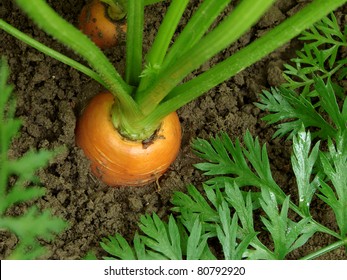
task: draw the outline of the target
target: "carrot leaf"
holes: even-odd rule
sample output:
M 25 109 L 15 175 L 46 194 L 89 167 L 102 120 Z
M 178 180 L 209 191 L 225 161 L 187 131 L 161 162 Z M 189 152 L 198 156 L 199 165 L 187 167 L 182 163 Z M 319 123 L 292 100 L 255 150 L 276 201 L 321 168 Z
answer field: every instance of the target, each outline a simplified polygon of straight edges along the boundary
M 260 102 L 255 104 L 262 110 L 268 110 L 269 114 L 262 119 L 271 124 L 279 123 L 274 137 L 282 137 L 286 135 L 290 139 L 298 132 L 303 124 L 305 128 L 310 128 L 312 131 L 312 139 L 318 137 L 325 140 L 328 138 L 335 138 L 338 133 L 346 129 L 345 124 L 347 120 L 345 95 L 342 88 L 339 83 L 347 73 L 347 59 L 341 58 L 338 54 L 342 48 L 347 46 L 346 34 L 347 28 L 341 31 L 335 17 L 332 13 L 330 17 L 325 17 L 308 30 L 304 32 L 300 39 L 305 40 L 305 44 L 302 50 L 298 52 L 296 58 L 292 59 L 293 65 L 285 65 L 284 77 L 288 81 L 278 89 L 263 92 L 260 97 Z
M 224 256 L 226 260 L 241 260 L 245 251 L 249 246 L 251 242 L 257 234 L 254 230 L 249 234 L 241 241 L 238 240 L 238 232 L 239 228 L 238 223 L 238 217 L 237 212 L 231 217 L 230 209 L 227 203 L 224 201 L 221 205 L 219 210 L 221 223 L 217 225 L 216 229 L 218 238 L 223 248 Z
M 309 207 L 311 203 L 313 196 L 317 190 L 318 184 L 318 177 L 316 176 L 312 179 L 312 174 L 314 174 L 314 166 L 318 157 L 319 147 L 320 142 L 317 142 L 313 148 L 311 148 L 311 136 L 310 132 L 306 133 L 303 128 L 297 135 L 293 137 L 293 154 L 291 158 L 292 167 L 295 175 L 298 188 L 299 196 L 299 208 L 309 217 Z
M 346 190 L 347 180 L 346 166 L 347 162 L 347 150 L 346 146 L 347 136 L 347 131 L 344 131 L 335 139 L 336 143 L 329 139 L 329 153 L 327 154 L 320 151 L 320 159 L 324 173 L 327 177 L 328 181 L 323 178 L 319 179 L 319 189 L 320 193 L 318 196 L 331 207 L 335 215 L 337 223 L 339 227 L 341 236 L 346 238 L 347 234 L 347 188 Z M 327 184 L 330 180 L 331 184 Z
M 168 224 L 163 223 L 155 213 L 152 217 L 148 215 L 141 217 L 140 224 L 140 229 L 147 235 L 140 237 L 146 246 L 150 248 L 155 252 L 153 255 L 157 256 L 161 255 L 163 259 L 181 259 L 182 255 L 180 244 L 180 237 L 178 228 L 176 223 L 172 216 L 170 216 Z
M 318 100 L 319 107 L 312 104 L 311 100 L 303 95 L 299 95 L 295 92 L 284 88 L 274 89 L 270 92 L 264 91 L 261 97 L 260 103 L 255 103 L 261 110 L 267 110 L 271 113 L 262 118 L 270 124 L 281 122 L 277 126 L 278 129 L 273 137 L 282 137 L 287 134 L 289 139 L 300 130 L 302 125 L 307 128 L 316 128 L 312 133 L 313 138 L 318 137 L 325 140 L 329 137 L 335 137 L 337 132 L 345 129 L 345 123 L 347 118 L 345 101 L 341 107 L 338 104 L 337 94 L 331 81 L 329 81 L 325 84 L 321 78 L 316 78 L 314 85 Z
M 288 195 L 282 205 L 280 210 L 276 200 L 276 196 L 272 193 L 266 189 L 262 189 L 262 198 L 260 202 L 263 210 L 265 211 L 266 215 L 261 217 L 261 219 L 266 228 L 270 233 L 274 243 L 274 253 L 275 259 L 284 259 L 286 255 L 292 251 L 296 247 L 292 245 L 296 242 L 301 235 L 305 235 L 305 242 L 316 232 L 316 227 L 310 227 L 310 222 L 311 222 L 309 217 L 304 218 L 297 223 L 293 221 L 288 218 L 289 204 L 290 199 Z M 308 232 L 304 232 L 308 230 L 307 229 L 311 230 Z
M 136 259 L 135 256 L 134 252 L 128 243 L 120 234 L 116 234 L 115 236 L 108 236 L 107 238 L 103 238 L 100 244 L 103 249 L 110 254 L 121 259 L 128 260 L 132 260 Z M 115 259 L 113 258 L 104 258 L 107 259 Z
M 12 207 L 20 203 L 25 203 L 39 198 L 43 196 L 45 192 L 44 188 L 38 186 L 38 181 L 35 175 L 37 170 L 44 167 L 60 151 L 49 151 L 45 150 L 37 151 L 30 151 L 21 157 L 16 159 L 9 157 L 10 146 L 13 138 L 19 134 L 21 123 L 15 116 L 15 101 L 11 94 L 13 88 L 5 83 L 9 73 L 6 61 L 3 58 L 0 62 L 0 169 L 0 230 L 10 231 L 17 236 L 19 241 L 17 245 L 8 252 L 5 257 L 11 259 L 34 259 L 40 257 L 46 253 L 46 249 L 41 245 L 38 239 L 43 239 L 47 241 L 53 240 L 55 236 L 67 227 L 67 223 L 60 218 L 53 215 L 51 210 L 47 209 L 40 211 L 35 205 L 30 207 L 22 215 L 16 216 L 12 216 L 9 214 Z M 13 177 L 11 181 L 9 177 Z
M 229 175 L 226 180 L 236 183 L 240 187 L 248 185 L 258 186 L 259 187 L 266 186 L 274 192 L 284 199 L 284 193 L 276 183 L 272 177 L 269 161 L 265 145 L 261 146 L 258 139 L 253 139 L 250 133 L 248 131 L 244 138 L 244 146 L 242 146 L 240 140 L 237 139 L 234 144 L 228 136 L 227 134 L 222 132 L 220 135 L 210 139 L 210 144 L 208 141 L 199 139 L 193 141 L 192 146 L 195 154 L 208 161 L 206 162 L 195 164 L 196 168 L 203 171 L 205 175 Z M 217 177 L 208 181 L 207 184 L 215 184 L 221 177 L 217 176 Z
M 237 138 L 233 143 L 227 134 L 223 134 L 209 140 L 199 140 L 200 145 L 194 145 L 205 164 L 210 154 L 213 159 L 204 171 L 214 170 L 214 165 L 223 158 L 223 164 L 232 166 L 227 171 L 212 173 L 205 176 L 215 176 L 203 183 L 201 192 L 194 185 L 189 185 L 186 192 L 176 192 L 171 200 L 173 215 L 168 216 L 168 222 L 163 221 L 155 214 L 142 216 L 139 225 L 141 232 L 136 234 L 132 246 L 120 238 L 112 239 L 120 244 L 113 246 L 115 251 L 105 250 L 120 259 L 130 256 L 139 259 L 217 259 L 210 247 L 209 241 L 219 242 L 225 259 L 287 259 L 293 251 L 303 247 L 317 231 L 331 235 L 336 241 L 302 258 L 305 259 L 314 259 L 346 244 L 346 194 L 345 186 L 347 179 L 345 169 L 347 158 L 346 140 L 347 131 L 334 141 L 329 141 L 329 152 L 319 151 L 320 143 L 312 144 L 311 134 L 303 128 L 293 137 L 293 151 L 291 160 L 298 190 L 298 202 L 285 194 L 275 182 L 271 174 L 270 164 L 265 147 L 261 147 L 258 140 L 247 133 L 243 140 L 244 146 Z M 329 229 L 311 216 L 310 209 L 315 194 L 333 209 L 340 232 Z M 230 172 L 240 170 L 234 167 L 237 162 L 245 163 L 244 174 Z M 271 238 L 273 244 L 263 244 L 261 236 L 266 234 Z M 241 176 L 247 177 L 242 180 L 236 180 Z M 252 173 L 253 178 L 247 178 Z M 249 190 L 243 190 L 246 186 Z
M 195 219 L 193 227 L 189 236 L 187 236 L 176 220 L 170 215 L 168 223 L 161 221 L 157 214 L 142 216 L 139 224 L 143 234 L 136 233 L 133 242 L 133 247 L 119 234 L 105 238 L 103 238 L 100 244 L 103 249 L 113 257 L 105 257 L 105 259 L 124 259 L 128 260 L 137 259 L 142 260 L 151 259 L 155 259 L 159 260 L 164 259 L 178 260 L 183 258 L 183 251 L 186 252 L 187 259 L 210 259 L 211 254 L 208 248 L 207 243 L 208 235 L 204 234 L 202 230 L 202 226 L 199 218 Z M 186 244 L 184 249 L 181 244 Z
M 312 86 L 314 82 L 314 76 L 320 76 L 326 82 L 346 64 L 346 58 L 339 58 L 338 53 L 340 49 L 347 46 L 347 29 L 340 30 L 337 20 L 333 13 L 328 17 L 325 17 L 303 33 L 298 39 L 306 41 L 302 50 L 297 52 L 297 57 L 291 60 L 293 65 L 289 64 L 285 64 L 284 76 L 287 81 L 287 83 L 283 85 L 287 88 L 300 91 L 305 96 L 315 96 L 316 94 L 315 90 Z

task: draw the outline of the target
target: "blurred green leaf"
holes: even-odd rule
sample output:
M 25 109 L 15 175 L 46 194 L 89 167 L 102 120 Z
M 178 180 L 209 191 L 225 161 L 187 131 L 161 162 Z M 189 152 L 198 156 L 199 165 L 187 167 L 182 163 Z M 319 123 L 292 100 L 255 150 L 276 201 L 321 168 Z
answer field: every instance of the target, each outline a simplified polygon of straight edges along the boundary
M 9 72 L 5 59 L 0 60 L 0 230 L 6 230 L 15 234 L 20 240 L 8 258 L 13 259 L 34 259 L 40 257 L 46 252 L 45 248 L 41 245 L 38 239 L 49 241 L 55 238 L 57 234 L 66 229 L 67 223 L 60 218 L 54 216 L 49 209 L 41 211 L 34 205 L 27 209 L 22 215 L 13 217 L 6 215 L 6 210 L 19 203 L 24 203 L 42 197 L 45 192 L 44 188 L 33 185 L 37 180 L 36 173 L 39 169 L 44 167 L 59 151 L 50 151 L 42 150 L 37 152 L 33 151 L 28 152 L 20 158 L 15 159 L 9 158 L 8 153 L 12 139 L 19 133 L 21 122 L 15 118 L 15 101 L 11 95 L 13 87 L 7 85 L 7 80 Z M 12 182 L 8 181 L 12 176 Z
M 347 164 L 347 149 L 346 145 L 347 137 L 347 131 L 344 131 L 344 133 L 337 136 L 336 143 L 329 139 L 329 149 L 328 154 L 321 152 L 320 157 L 324 173 L 327 177 L 328 181 L 330 181 L 331 185 L 321 179 L 319 189 L 321 193 L 319 197 L 332 208 L 335 215 L 338 226 L 339 226 L 341 238 L 346 238 L 347 234 L 347 187 L 347 174 L 346 170 Z
M 116 234 L 115 236 L 110 236 L 106 238 L 103 238 L 100 244 L 103 249 L 110 254 L 115 256 L 121 259 L 128 260 L 132 260 L 136 259 L 134 253 L 132 249 L 128 243 L 120 234 Z

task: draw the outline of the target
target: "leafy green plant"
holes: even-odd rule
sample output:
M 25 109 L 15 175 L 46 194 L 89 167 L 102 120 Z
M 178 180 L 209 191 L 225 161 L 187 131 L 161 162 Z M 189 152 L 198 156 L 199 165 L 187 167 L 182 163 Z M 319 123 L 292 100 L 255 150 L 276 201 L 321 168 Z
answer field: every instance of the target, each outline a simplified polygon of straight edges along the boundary
M 346 69 L 343 69 L 346 64 L 347 59 L 339 56 L 338 54 L 340 49 L 347 46 L 347 27 L 345 26 L 343 30 L 341 30 L 333 13 L 329 17 L 325 17 L 320 21 L 315 24 L 309 29 L 303 32 L 299 39 L 305 41 L 303 49 L 297 52 L 297 57 L 291 60 L 294 65 L 285 64 L 284 76 L 288 82 L 283 86 L 293 90 L 298 90 L 303 96 L 315 96 L 313 87 L 314 77 L 319 76 L 325 81 L 330 80 L 334 75 L 338 76 L 338 80 L 343 79 L 347 74 Z
M 165 117 L 220 83 L 259 60 L 291 39 L 333 10 L 344 4 L 347 0 L 314 0 L 296 14 L 283 22 L 241 50 L 195 78 L 182 83 L 187 76 L 217 54 L 239 39 L 267 10 L 275 0 L 240 0 L 231 13 L 224 17 L 214 30 L 209 28 L 232 0 L 203 1 L 182 31 L 172 43 L 175 31 L 184 12 L 189 0 L 172 0 L 165 16 L 149 51 L 143 57 L 142 48 L 145 0 L 127 0 L 126 70 L 124 79 L 106 57 L 85 35 L 64 20 L 43 0 L 32 1 L 16 0 L 15 2 L 27 13 L 29 17 L 45 31 L 74 51 L 87 61 L 89 68 L 43 45 L 0 19 L 0 28 L 41 51 L 79 70 L 94 79 L 110 91 L 117 101 L 113 104 L 110 112 L 112 124 L 122 136 L 135 141 L 153 142 L 153 136 Z M 93 155 L 88 155 L 94 163 L 106 161 Z M 84 151 L 100 150 L 100 145 L 96 148 L 87 146 Z M 110 170 L 102 166 L 97 166 L 93 170 Z M 172 161 L 175 156 L 170 156 L 167 161 Z M 86 137 L 93 132 L 85 132 Z M 137 184 L 140 179 L 130 184 Z
M 60 218 L 53 216 L 49 208 L 41 211 L 34 205 L 30 206 L 23 214 L 16 216 L 9 216 L 11 208 L 20 203 L 24 202 L 28 202 L 43 196 L 45 193 L 45 189 L 39 186 L 35 173 L 37 170 L 45 166 L 56 155 L 58 151 L 52 151 L 42 150 L 38 152 L 34 151 L 29 151 L 20 158 L 16 159 L 9 157 L 9 150 L 12 139 L 18 135 L 21 125 L 21 121 L 15 117 L 15 99 L 10 95 L 14 87 L 7 85 L 8 67 L 5 60 L 0 60 L 0 230 L 12 232 L 18 239 L 17 244 L 8 258 L 11 259 L 33 259 L 41 257 L 46 251 L 44 247 L 40 244 L 39 239 L 43 239 L 47 241 L 54 240 L 55 234 L 59 233 L 66 228 L 67 224 Z
M 311 142 L 311 134 L 302 128 L 293 139 L 292 167 L 296 177 L 299 196 L 298 204 L 288 195 L 284 194 L 281 188 L 273 179 L 265 145 L 261 146 L 258 140 L 246 133 L 243 146 L 238 139 L 234 144 L 225 132 L 209 141 L 198 139 L 193 142 L 193 150 L 205 161 L 196 165 L 204 174 L 214 176 L 203 184 L 204 196 L 192 185 L 188 186 L 188 193 L 176 192 L 172 200 L 173 211 L 177 213 L 177 219 L 170 216 L 167 223 L 159 219 L 156 214 L 143 216 L 139 224 L 142 233 L 136 233 L 133 243 L 129 244 L 120 234 L 102 239 L 101 247 L 112 256 L 106 259 L 214 259 L 218 258 L 211 250 L 210 243 L 218 241 L 221 246 L 224 259 L 284 259 L 292 252 L 303 246 L 315 233 L 322 232 L 335 237 L 335 242 L 305 256 L 301 259 L 314 259 L 340 247 L 347 246 L 346 223 L 347 210 L 345 206 L 347 201 L 346 186 L 347 182 L 345 168 L 347 160 L 346 149 L 343 144 L 347 139 L 347 133 L 338 136 L 334 144 L 331 140 L 328 155 L 319 150 L 319 143 L 313 146 Z M 312 217 L 310 213 L 311 200 L 315 194 L 333 209 L 340 232 L 331 230 Z M 261 240 L 265 233 L 272 239 L 272 245 L 265 245 Z M 314 167 L 320 167 L 319 172 L 325 175 L 311 178 Z M 257 187 L 258 191 L 247 191 L 242 189 L 247 186 Z M 255 224 L 255 220 L 263 222 L 261 226 Z M 295 221 L 292 217 L 294 212 L 296 214 Z M 323 164 L 316 164 L 319 160 Z
M 340 71 L 340 78 L 346 73 L 346 59 L 341 59 L 335 64 L 338 70 L 330 72 L 329 77 L 324 71 L 312 72 L 306 81 L 310 88 L 309 94 L 297 81 L 291 80 L 293 89 L 289 89 L 287 85 L 271 91 L 264 91 L 258 106 L 273 113 L 264 118 L 270 123 L 288 120 L 282 123 L 274 137 L 290 132 L 293 145 L 291 159 L 292 169 L 296 179 L 297 198 L 285 194 L 272 175 L 266 145 L 262 145 L 248 131 L 241 142 L 238 138 L 233 143 L 227 134 L 223 133 L 209 140 L 197 139 L 192 143 L 193 152 L 204 161 L 194 166 L 211 178 L 203 184 L 203 194 L 193 186 L 188 186 L 187 193 L 178 192 L 172 197 L 173 210 L 176 214 L 176 219 L 170 216 L 168 223 L 160 220 L 155 214 L 141 218 L 140 223 L 141 234 L 137 233 L 131 245 L 119 234 L 102 239 L 101 247 L 115 259 L 209 259 L 216 259 L 217 255 L 212 250 L 211 244 L 219 244 L 223 254 L 222 259 L 286 259 L 293 252 L 306 244 L 312 236 L 320 232 L 332 236 L 336 241 L 300 258 L 304 259 L 314 259 L 341 247 L 347 249 L 347 174 L 346 170 L 347 162 L 347 125 L 346 98 L 341 96 L 341 90 L 333 81 Z M 328 205 L 335 216 L 337 231 L 330 229 L 311 215 L 312 201 L 319 199 Z M 338 57 L 338 48 L 332 44 L 341 45 L 337 42 L 325 45 L 328 51 L 323 48 L 315 51 L 323 53 L 319 57 L 330 53 L 328 66 L 335 63 L 331 57 Z M 327 31 L 322 25 L 336 22 L 332 14 L 331 18 L 324 19 L 310 30 L 315 34 L 317 29 Z M 311 41 L 305 45 L 304 50 L 313 49 L 316 44 L 307 31 L 304 38 Z M 299 73 L 303 67 L 299 62 L 297 68 L 291 67 L 291 73 Z M 272 244 L 263 244 L 264 234 L 271 239 Z M 315 65 L 315 58 L 311 56 L 309 65 Z M 297 93 L 294 89 L 303 90 L 303 94 Z M 327 148 L 321 147 L 323 140 Z M 308 130 L 315 126 L 313 132 Z M 324 73 L 319 78 L 318 73 Z M 339 34 L 335 31 L 330 34 Z
M 318 137 L 322 139 L 333 138 L 346 129 L 346 123 L 347 105 L 345 97 L 344 89 L 337 83 L 347 76 L 347 59 L 338 55 L 340 49 L 347 46 L 347 26 L 341 31 L 333 14 L 325 18 L 303 33 L 300 38 L 306 41 L 303 50 L 299 51 L 297 58 L 292 59 L 293 65 L 286 65 L 285 76 L 288 82 L 278 89 L 273 88 L 271 91 L 264 91 L 257 106 L 262 109 L 271 112 L 262 119 L 271 124 L 278 123 L 278 129 L 273 137 L 282 137 L 288 134 L 289 139 L 301 129 L 302 122 L 306 128 L 311 128 L 313 137 Z

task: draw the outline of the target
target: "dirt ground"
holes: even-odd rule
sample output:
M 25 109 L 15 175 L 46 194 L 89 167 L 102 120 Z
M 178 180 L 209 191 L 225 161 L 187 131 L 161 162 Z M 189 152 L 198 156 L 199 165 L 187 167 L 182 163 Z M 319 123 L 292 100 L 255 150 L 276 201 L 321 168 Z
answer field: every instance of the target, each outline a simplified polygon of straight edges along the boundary
M 99 245 L 101 238 L 112 234 L 119 233 L 131 240 L 136 230 L 140 215 L 155 212 L 164 219 L 170 212 L 170 199 L 174 191 L 185 191 L 188 184 L 199 186 L 207 178 L 194 168 L 193 164 L 199 161 L 192 153 L 190 143 L 196 137 L 206 138 L 224 130 L 233 138 L 242 137 L 247 129 L 263 143 L 267 142 L 268 151 L 275 180 L 283 187 L 284 191 L 295 199 L 296 193 L 295 181 L 290 166 L 291 142 L 271 138 L 275 130 L 264 123 L 260 118 L 265 114 L 253 105 L 258 99 L 261 90 L 280 85 L 283 81 L 282 74 L 283 64 L 289 60 L 301 46 L 300 41 L 294 40 L 268 56 L 179 110 L 178 112 L 182 126 L 182 146 L 178 157 L 167 173 L 159 181 L 160 191 L 155 183 L 140 188 L 126 187 L 111 188 L 100 183 L 89 173 L 88 162 L 80 149 L 75 146 L 74 130 L 77 118 L 88 99 L 103 89 L 96 82 L 73 69 L 40 53 L 8 35 L 0 30 L 0 55 L 7 57 L 11 71 L 10 83 L 14 84 L 17 101 L 17 114 L 23 121 L 21 136 L 14 140 L 11 155 L 18 157 L 31 148 L 40 149 L 50 149 L 61 146 L 67 147 L 66 152 L 55 159 L 50 166 L 39 172 L 39 178 L 48 191 L 43 198 L 35 201 L 41 208 L 52 208 L 54 213 L 69 221 L 70 228 L 58 236 L 54 242 L 47 244 L 50 250 L 45 259 L 80 259 L 90 250 L 94 250 L 99 258 L 105 255 Z M 309 2 L 304 0 L 280 0 L 255 26 L 236 43 L 214 58 L 191 76 L 197 75 L 249 43 Z M 61 52 L 80 61 L 82 60 L 38 29 L 10 0 L 0 0 L 0 17 L 4 19 L 22 31 Z M 157 4 L 146 9 L 144 51 L 148 50 L 168 4 Z M 55 10 L 75 26 L 78 14 L 86 0 L 70 0 L 68 1 L 49 1 Z M 333 238 L 317 234 L 302 248 L 290 255 L 290 259 L 296 259 L 333 242 Z M 312 207 L 313 215 L 330 227 L 335 228 L 334 216 L 326 206 L 317 200 Z M 119 71 L 123 73 L 125 45 L 124 41 L 120 46 L 105 52 Z M 7 256 L 16 242 L 16 237 L 6 233 L 0 233 L 0 260 Z M 346 253 L 342 250 L 337 250 L 323 257 L 329 259 L 346 259 Z M 182 28 L 199 0 L 193 0 L 178 28 Z M 14 208 L 13 214 L 21 213 L 28 206 L 24 204 Z M 339 20 L 345 16 L 340 12 L 336 15 Z

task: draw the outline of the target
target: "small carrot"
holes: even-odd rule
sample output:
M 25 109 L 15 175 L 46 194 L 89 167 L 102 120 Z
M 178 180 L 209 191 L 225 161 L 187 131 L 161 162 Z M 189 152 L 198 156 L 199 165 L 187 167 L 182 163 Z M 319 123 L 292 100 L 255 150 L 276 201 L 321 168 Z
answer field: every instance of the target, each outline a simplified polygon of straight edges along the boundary
M 122 185 L 133 186 L 142 186 L 158 179 L 168 168 L 175 159 L 179 151 L 181 140 L 181 131 L 179 119 L 175 112 L 164 118 L 159 128 L 151 138 L 144 141 L 136 141 L 128 140 L 118 133 L 111 121 L 111 111 L 114 101 L 113 95 L 108 92 L 98 94 L 94 97 L 84 111 L 77 124 L 76 133 L 76 142 L 79 147 L 82 148 L 86 156 L 91 162 L 91 170 L 94 175 L 109 186 L 118 186 Z
M 125 33 L 127 28 L 126 27 L 126 23 L 120 20 L 125 17 L 125 13 L 121 11 L 115 11 L 115 7 L 108 5 L 102 1 L 98 0 L 93 0 L 87 4 L 83 7 L 79 16 L 79 29 L 84 33 L 91 38 L 91 39 L 96 45 L 102 49 L 110 48 L 116 45 L 119 40 L 120 34 Z

